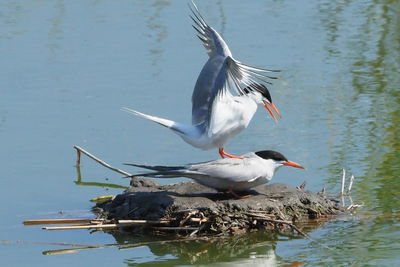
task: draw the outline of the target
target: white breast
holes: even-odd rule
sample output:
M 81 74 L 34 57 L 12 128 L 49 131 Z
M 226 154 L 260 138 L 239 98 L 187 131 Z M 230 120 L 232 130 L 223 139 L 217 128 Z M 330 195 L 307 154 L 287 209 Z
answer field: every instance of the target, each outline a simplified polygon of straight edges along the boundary
M 228 140 L 239 133 L 247 127 L 257 109 L 257 104 L 250 98 L 243 96 L 232 96 L 231 94 L 227 94 L 215 101 L 210 120 L 208 132 L 208 138 L 212 139 L 214 144 L 219 147 L 223 147 Z

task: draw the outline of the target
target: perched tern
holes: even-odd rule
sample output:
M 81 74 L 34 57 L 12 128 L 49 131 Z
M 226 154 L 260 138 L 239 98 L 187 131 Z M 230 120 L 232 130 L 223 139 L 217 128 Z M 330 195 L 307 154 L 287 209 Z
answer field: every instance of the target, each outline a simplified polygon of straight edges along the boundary
M 265 184 L 271 180 L 276 170 L 283 166 L 289 166 L 297 168 L 305 168 L 299 164 L 289 160 L 279 152 L 268 150 L 252 152 L 243 155 L 241 159 L 235 158 L 227 158 L 206 162 L 189 164 L 180 166 L 152 166 L 126 163 L 126 165 L 149 169 L 156 172 L 144 173 L 138 174 L 133 176 L 141 176 L 159 178 L 164 178 L 185 177 L 193 179 L 198 183 L 208 187 L 223 191 L 227 191 L 237 198 L 244 198 L 237 195 L 234 191 L 244 191 L 259 185 Z
M 193 146 L 205 150 L 218 148 L 221 157 L 227 156 L 232 158 L 237 157 L 224 152 L 224 146 L 228 140 L 236 135 L 247 127 L 256 111 L 259 104 L 265 107 L 273 119 L 277 120 L 273 112 L 281 116 L 278 110 L 272 102 L 271 95 L 265 84 L 271 84 L 268 80 L 277 78 L 266 75 L 267 72 L 277 72 L 277 70 L 269 70 L 253 67 L 242 63 L 234 59 L 227 45 L 221 36 L 211 27 L 206 23 L 193 1 L 191 6 L 193 26 L 203 44 L 207 50 L 209 58 L 199 74 L 192 96 L 192 125 L 179 123 L 171 120 L 145 114 L 129 108 L 121 108 L 125 111 L 160 124 L 170 129 L 188 143 Z M 233 95 L 232 90 L 238 94 Z

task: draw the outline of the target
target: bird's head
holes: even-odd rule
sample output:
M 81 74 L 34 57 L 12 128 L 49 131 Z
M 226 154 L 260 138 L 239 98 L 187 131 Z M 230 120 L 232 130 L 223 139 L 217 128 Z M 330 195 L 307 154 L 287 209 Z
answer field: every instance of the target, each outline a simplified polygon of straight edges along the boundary
M 301 165 L 295 162 L 288 160 L 285 156 L 278 152 L 270 150 L 265 150 L 261 151 L 255 152 L 256 155 L 262 158 L 270 163 L 270 167 L 271 165 L 274 171 L 280 167 L 283 166 L 289 166 L 297 168 L 301 168 L 303 169 L 305 168 Z
M 271 94 L 270 93 L 266 86 L 262 84 L 255 83 L 248 86 L 243 89 L 243 90 L 245 94 L 251 97 L 252 97 L 255 102 L 264 106 L 275 121 L 277 121 L 277 119 L 273 111 L 281 118 L 281 114 L 272 102 Z

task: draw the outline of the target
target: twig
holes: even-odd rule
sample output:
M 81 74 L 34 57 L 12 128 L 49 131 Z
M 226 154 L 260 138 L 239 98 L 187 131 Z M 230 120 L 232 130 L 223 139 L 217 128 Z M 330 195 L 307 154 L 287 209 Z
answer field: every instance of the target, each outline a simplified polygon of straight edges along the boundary
M 192 231 L 197 230 L 200 228 L 198 227 L 154 227 L 152 228 L 158 230 L 175 231 Z
M 346 207 L 345 197 L 346 196 L 342 195 L 340 197 L 342 204 L 343 209 L 345 207 Z
M 114 167 L 113 167 L 104 161 L 98 158 L 85 150 L 78 146 L 74 146 L 74 147 L 77 151 L 77 166 L 81 165 L 80 164 L 80 153 L 82 153 L 86 155 L 90 158 L 94 160 L 105 167 L 109 169 L 124 175 L 127 176 L 133 176 L 132 174 Z
M 347 192 L 350 196 L 350 192 L 354 181 L 354 179 L 355 178 L 353 174 L 350 179 L 349 185 L 348 188 Z
M 208 218 L 190 218 L 190 221 L 193 222 L 200 222 L 198 223 L 208 222 L 209 221 Z
M 114 224 L 101 224 L 99 225 L 75 225 L 67 226 L 49 227 L 44 227 L 41 229 L 48 230 L 67 230 L 86 229 L 114 229 L 119 227 L 122 225 Z
M 325 195 L 326 193 L 326 189 L 324 186 L 320 192 L 320 194 Z
M 341 189 L 341 196 L 345 195 L 344 194 L 345 181 L 346 177 L 346 172 L 344 168 L 343 170 L 342 180 Z
M 301 235 L 309 239 L 310 239 L 312 238 L 297 227 L 297 226 L 292 223 L 291 223 L 287 225 L 291 226 L 290 227 L 296 231 Z
M 248 210 L 253 213 L 259 213 L 265 216 L 273 217 L 277 217 L 273 214 L 271 214 L 264 210 Z M 252 213 L 248 213 L 250 214 Z
M 38 220 L 26 220 L 22 223 L 25 225 L 39 225 L 58 224 L 66 224 L 85 223 L 100 223 L 105 221 L 101 219 L 40 219 Z
M 307 238 L 311 239 L 309 236 L 302 231 L 295 225 L 291 222 L 286 220 L 282 220 L 272 219 L 268 217 L 257 214 L 253 214 L 249 213 L 248 215 L 252 216 L 256 219 L 258 220 L 262 220 L 274 223 L 279 223 L 284 224 L 289 226 L 301 235 Z
M 185 217 L 179 224 L 179 226 L 181 226 L 185 224 L 194 214 L 195 213 L 189 212 Z
M 84 250 L 93 249 L 97 249 L 114 248 L 116 247 L 121 250 L 130 249 L 134 249 L 139 247 L 146 246 L 154 244 L 160 244 L 180 242 L 191 241 L 208 240 L 211 238 L 207 237 L 192 237 L 190 238 L 183 238 L 171 240 L 166 240 L 154 241 L 144 242 L 133 244 L 117 244 L 95 245 L 87 245 L 71 244 L 71 246 L 83 246 L 80 248 L 63 249 L 55 250 L 48 250 L 43 252 L 43 255 L 53 255 L 60 254 L 75 253 Z M 54 243 L 54 245 L 59 245 L 56 243 Z M 63 245 L 67 245 L 69 244 L 65 244 Z M 222 237 L 225 238 L 227 237 Z M 51 244 L 53 243 L 48 243 Z
M 189 234 L 189 237 L 192 237 L 199 232 L 204 229 L 205 225 L 206 224 L 201 225 L 200 227 Z
M 276 205 L 276 210 L 278 211 L 279 215 L 281 218 L 281 219 L 286 220 L 286 217 L 278 207 Z
M 118 224 L 134 225 L 139 224 L 168 224 L 173 220 L 175 220 L 172 217 L 171 219 L 167 219 L 153 220 L 118 220 L 117 223 Z
M 300 186 L 296 187 L 296 188 L 300 190 L 304 190 L 305 187 L 307 183 L 305 180 Z
M 267 214 L 264 212 L 263 212 L 264 214 L 260 213 L 263 211 L 251 211 L 254 212 L 260 212 L 259 214 L 255 213 L 246 212 L 242 213 L 249 216 L 258 217 L 260 217 L 274 219 L 271 217 L 277 217 L 273 214 Z
M 359 204 L 353 204 L 349 206 L 348 205 L 347 210 L 348 210 L 357 209 L 355 208 L 363 207 L 363 205 Z
M 143 225 L 162 224 L 166 224 L 170 223 L 170 220 L 153 220 L 155 221 L 147 220 L 120 220 L 116 223 L 102 224 L 94 224 L 86 225 L 88 224 L 76 225 L 65 226 L 53 227 L 45 227 L 42 229 L 49 230 L 65 230 L 84 229 L 113 229 L 135 225 Z
M 75 150 L 76 148 L 77 156 L 76 163 L 76 167 L 80 167 L 81 153 L 81 152 L 76 145 L 75 147 L 74 145 Z

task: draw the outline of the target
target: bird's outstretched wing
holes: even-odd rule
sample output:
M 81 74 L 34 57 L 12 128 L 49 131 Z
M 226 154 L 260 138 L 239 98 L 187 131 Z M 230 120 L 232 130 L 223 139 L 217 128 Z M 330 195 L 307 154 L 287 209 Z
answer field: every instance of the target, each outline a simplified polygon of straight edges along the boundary
M 192 1 L 189 7 L 192 12 L 190 16 L 194 23 L 192 26 L 197 31 L 197 36 L 201 41 L 206 49 L 208 54 L 210 57 L 216 54 L 220 54 L 231 55 L 231 54 L 227 45 L 221 36 L 213 28 L 208 25 L 202 16 L 194 2 Z
M 271 80 L 277 78 L 268 74 L 271 72 L 279 72 L 279 70 L 272 70 L 255 67 L 247 65 L 233 58 L 228 46 L 221 36 L 213 28 L 208 25 L 193 1 L 190 6 L 192 13 L 191 17 L 194 23 L 193 27 L 195 28 L 198 37 L 206 48 L 209 55 L 210 59 L 203 68 L 196 83 L 192 97 L 192 124 L 197 124 L 205 122 L 210 119 L 210 114 L 214 102 L 217 96 L 229 91 L 242 95 L 258 91 L 262 86 L 271 85 Z

